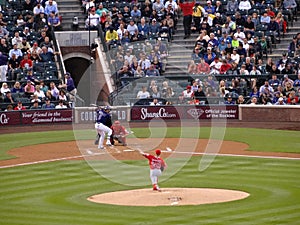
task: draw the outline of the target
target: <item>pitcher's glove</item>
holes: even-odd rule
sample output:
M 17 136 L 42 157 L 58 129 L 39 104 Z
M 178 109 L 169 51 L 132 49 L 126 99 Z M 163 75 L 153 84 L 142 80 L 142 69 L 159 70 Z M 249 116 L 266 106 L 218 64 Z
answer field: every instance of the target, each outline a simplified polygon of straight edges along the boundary
M 160 169 L 163 173 L 164 170 L 164 167 L 162 165 Z

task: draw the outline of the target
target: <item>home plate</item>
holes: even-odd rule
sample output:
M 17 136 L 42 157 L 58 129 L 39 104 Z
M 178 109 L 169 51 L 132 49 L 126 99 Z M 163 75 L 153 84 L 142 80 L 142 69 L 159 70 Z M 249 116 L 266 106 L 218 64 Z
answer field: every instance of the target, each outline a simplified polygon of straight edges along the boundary
M 172 149 L 170 147 L 166 147 L 166 149 L 168 152 L 172 152 Z
M 127 152 L 131 152 L 136 150 L 130 149 L 126 149 L 122 151 Z
M 86 152 L 90 155 L 95 154 L 90 150 L 86 150 Z

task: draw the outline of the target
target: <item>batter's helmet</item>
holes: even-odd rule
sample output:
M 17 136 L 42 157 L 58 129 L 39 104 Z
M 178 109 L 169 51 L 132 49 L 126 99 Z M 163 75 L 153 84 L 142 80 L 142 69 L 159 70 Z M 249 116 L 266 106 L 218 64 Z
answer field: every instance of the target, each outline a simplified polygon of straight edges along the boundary
M 106 106 L 105 105 L 104 110 L 111 110 L 111 107 L 110 106 Z

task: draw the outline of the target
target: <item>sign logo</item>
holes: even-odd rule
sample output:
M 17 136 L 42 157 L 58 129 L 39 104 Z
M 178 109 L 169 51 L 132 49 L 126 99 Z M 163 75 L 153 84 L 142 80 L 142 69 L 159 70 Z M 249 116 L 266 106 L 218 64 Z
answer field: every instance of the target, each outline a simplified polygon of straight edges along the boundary
M 199 119 L 199 118 L 204 112 L 204 110 L 200 109 L 190 109 L 187 111 L 189 115 L 190 115 L 195 119 Z

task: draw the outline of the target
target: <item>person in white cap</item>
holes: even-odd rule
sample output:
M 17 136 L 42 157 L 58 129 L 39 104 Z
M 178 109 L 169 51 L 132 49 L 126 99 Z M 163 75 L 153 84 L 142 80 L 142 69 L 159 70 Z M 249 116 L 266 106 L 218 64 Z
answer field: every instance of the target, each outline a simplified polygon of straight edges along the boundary
M 286 103 L 284 101 L 283 97 L 279 97 L 281 98 L 278 98 L 278 101 L 274 104 L 277 105 L 286 105 Z

